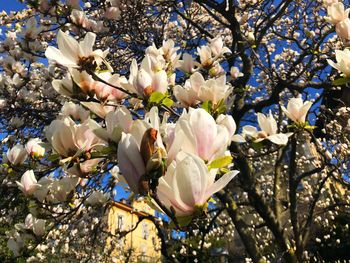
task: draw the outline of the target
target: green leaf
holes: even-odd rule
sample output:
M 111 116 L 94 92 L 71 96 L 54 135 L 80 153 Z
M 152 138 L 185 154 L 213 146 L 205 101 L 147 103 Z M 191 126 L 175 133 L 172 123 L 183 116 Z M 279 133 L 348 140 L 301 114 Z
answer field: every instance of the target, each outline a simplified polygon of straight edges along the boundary
M 226 111 L 226 105 L 224 101 L 225 100 L 220 100 L 218 104 L 216 106 L 215 112 L 216 116 L 221 115 L 219 114 L 224 114 Z
M 216 204 L 216 200 L 212 197 L 208 200 L 208 204 L 210 201 L 211 203 Z
M 58 154 L 53 154 L 49 156 L 48 155 L 48 160 L 53 162 L 54 161 L 58 160 L 60 157 L 60 155 Z
M 207 111 L 207 112 L 211 114 L 212 104 L 212 102 L 210 101 L 206 101 L 202 104 L 202 108 Z
M 308 130 L 312 130 L 316 128 L 318 126 L 305 125 L 305 127 L 304 128 Z
M 261 150 L 264 146 L 264 142 L 262 141 L 260 142 L 256 142 L 258 143 L 254 142 L 252 144 L 252 148 L 256 151 L 257 151 Z
M 174 103 L 174 101 L 169 98 L 164 98 L 162 102 L 162 104 L 168 107 L 171 107 Z
M 164 99 L 165 95 L 163 93 L 156 91 L 157 92 L 153 92 L 149 98 L 149 100 L 147 100 L 151 103 L 155 103 L 158 104 Z
M 109 154 L 115 152 L 116 152 L 116 151 L 115 147 L 111 146 L 107 147 L 105 147 L 100 150 L 100 153 L 103 154 Z
M 208 168 L 209 170 L 214 169 L 219 169 L 227 166 L 232 163 L 232 156 L 223 156 L 225 157 L 221 157 L 217 159 L 216 159 L 209 164 L 208 163 Z
M 333 81 L 332 84 L 334 86 L 339 86 L 344 85 L 350 82 L 350 78 L 348 77 L 344 77 L 346 78 L 339 78 Z
M 179 217 L 176 218 L 178 223 L 180 227 L 188 226 L 191 222 L 193 218 L 193 216 L 191 215 L 187 216 Z

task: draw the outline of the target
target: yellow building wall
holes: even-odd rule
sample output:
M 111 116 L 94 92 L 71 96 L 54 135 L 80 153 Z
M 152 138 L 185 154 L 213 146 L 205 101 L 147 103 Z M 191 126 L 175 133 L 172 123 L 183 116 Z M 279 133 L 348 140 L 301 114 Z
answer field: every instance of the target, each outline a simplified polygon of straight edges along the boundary
M 160 241 L 157 235 L 157 230 L 151 220 L 145 219 L 140 222 L 135 230 L 129 233 L 119 241 L 121 249 L 112 253 L 116 256 L 121 255 L 127 256 L 130 252 L 131 253 L 129 262 L 161 262 Z M 154 210 L 150 208 L 147 204 L 142 201 L 140 202 L 135 202 L 133 205 L 134 210 L 132 211 L 126 209 L 121 205 L 117 204 L 111 207 L 108 216 L 108 222 L 109 230 L 113 235 L 118 234 L 119 231 L 127 231 L 135 227 L 139 219 L 139 211 L 154 216 Z M 121 229 L 119 229 L 120 223 L 120 216 L 123 217 Z

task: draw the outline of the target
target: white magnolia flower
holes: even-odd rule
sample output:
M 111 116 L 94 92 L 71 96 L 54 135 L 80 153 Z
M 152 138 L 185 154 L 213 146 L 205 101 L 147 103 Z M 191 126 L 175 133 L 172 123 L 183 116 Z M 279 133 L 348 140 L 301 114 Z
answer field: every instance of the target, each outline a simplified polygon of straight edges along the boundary
M 204 67 L 209 67 L 220 57 L 224 54 L 227 53 L 232 53 L 231 50 L 226 47 L 224 47 L 223 42 L 221 36 L 218 36 L 217 38 L 211 39 L 207 45 L 200 47 L 197 48 L 197 51 L 200 58 L 201 65 Z
M 258 113 L 258 122 L 260 127 L 262 131 L 258 133 L 258 139 L 255 141 L 257 142 L 261 141 L 265 139 L 269 140 L 274 143 L 278 145 L 286 145 L 288 142 L 288 138 L 293 134 L 291 133 L 284 134 L 282 133 L 277 133 L 278 130 L 277 123 L 270 111 L 269 115 L 265 116 L 264 114 L 260 113 Z
M 341 39 L 345 40 L 349 40 L 350 38 L 350 19 L 348 18 L 347 18 L 336 24 L 336 32 Z
M 75 189 L 79 182 L 80 178 L 75 176 L 70 177 L 66 176 L 67 177 L 64 177 L 59 180 L 52 180 L 49 186 L 48 186 L 50 190 L 49 195 L 46 196 L 46 200 L 49 202 L 55 203 L 62 202 L 66 201 L 68 197 Z
M 182 60 L 179 61 L 179 69 L 186 73 L 190 73 L 190 74 L 194 72 L 195 70 L 195 60 L 192 56 L 191 54 L 185 53 L 184 53 L 182 57 Z
M 308 111 L 312 105 L 312 102 L 308 101 L 303 102 L 302 98 L 291 98 L 288 103 L 287 108 L 287 110 L 284 106 L 280 106 L 285 114 L 286 114 L 288 118 L 295 122 L 300 123 L 305 123 Z
M 329 21 L 333 24 L 335 25 L 340 22 L 347 18 L 348 18 L 350 10 L 349 8 L 345 10 L 344 5 L 343 3 L 339 2 L 338 3 L 334 3 L 327 7 L 327 12 Z
M 7 151 L 6 156 L 7 161 L 11 163 L 13 165 L 18 165 L 24 163 L 28 155 L 26 149 L 21 145 L 18 144 L 16 145 Z
M 166 71 L 160 66 L 155 66 L 150 55 L 146 54 L 146 55 L 141 64 L 139 70 L 138 68 L 136 60 L 133 60 L 130 68 L 130 72 L 129 79 L 127 83 L 120 83 L 124 88 L 134 93 L 136 93 L 142 97 L 149 97 L 153 92 L 157 91 L 162 93 L 166 92 L 169 84 L 168 77 Z
M 117 74 L 113 75 L 109 72 L 100 73 L 96 74 L 99 78 L 110 84 L 108 85 L 101 81 L 94 80 L 92 76 L 85 71 L 80 71 L 75 69 L 71 69 L 70 71 L 74 81 L 80 88 L 84 93 L 91 96 L 95 95 L 98 99 L 102 101 L 111 100 L 115 100 L 119 101 L 127 95 L 125 93 L 109 85 L 121 87 L 121 83 L 125 83 L 127 82 L 125 78 L 121 77 Z
M 122 133 L 121 139 L 118 145 L 118 166 L 121 172 L 127 183 L 131 189 L 135 193 L 139 193 L 139 182 L 142 176 L 146 174 L 146 169 L 144 161 L 141 155 L 139 146 L 137 140 L 130 134 Z
M 103 119 L 104 119 L 109 112 L 114 111 L 116 107 L 111 105 L 105 105 L 100 103 L 94 102 L 81 102 L 81 104 L 99 117 Z
M 17 184 L 20 189 L 24 194 L 29 195 L 33 194 L 40 186 L 37 182 L 33 170 L 28 170 L 23 174 L 21 178 L 21 182 L 16 181 Z
M 45 228 L 46 220 L 35 218 L 32 214 L 28 214 L 26 218 L 25 219 L 25 223 L 24 225 L 26 229 L 32 230 L 35 235 L 38 236 L 43 236 L 45 233 Z
M 223 41 L 221 36 L 217 36 L 216 38 L 210 40 L 209 42 L 209 46 L 212 52 L 215 57 L 218 57 L 226 53 L 232 53 L 230 49 L 224 46 Z
M 38 35 L 41 31 L 42 30 L 41 27 L 37 27 L 37 22 L 35 16 L 33 16 L 26 22 L 25 29 L 24 27 L 21 31 L 21 35 L 26 39 L 36 39 Z
M 262 131 L 259 131 L 255 126 L 247 125 L 242 128 L 242 134 L 234 135 L 232 140 L 240 143 L 249 140 L 257 143 L 262 141 L 266 139 L 277 145 L 285 145 L 288 143 L 288 139 L 293 133 L 287 133 L 285 134 L 281 133 L 277 133 L 278 130 L 277 123 L 270 111 L 269 115 L 265 116 L 264 114 L 260 113 L 257 114 L 258 119 L 258 123 Z
M 73 87 L 73 82 L 69 73 L 62 79 L 54 79 L 52 82 L 52 87 L 60 94 L 64 96 L 70 97 L 74 94 Z
M 34 157 L 43 157 L 45 153 L 45 148 L 41 146 L 42 142 L 39 138 L 33 138 L 35 139 L 30 139 L 27 143 L 25 147 L 27 151 L 28 154 Z
M 227 85 L 226 84 L 226 77 L 227 76 L 223 75 L 218 78 L 213 78 L 208 80 L 203 84 L 199 90 L 198 96 L 200 101 L 204 102 L 206 101 L 210 101 L 214 104 L 216 104 L 222 100 L 226 100 L 231 93 L 233 88 Z
M 214 194 L 222 189 L 233 179 L 235 175 L 239 173 L 238 171 L 232 171 L 224 175 L 215 182 L 216 171 L 214 170 L 209 171 L 203 160 L 197 156 L 192 154 L 179 153 L 175 161 L 170 164 L 166 173 L 159 181 L 158 192 L 159 197 L 162 203 L 169 208 L 172 207 L 175 209 L 175 216 L 179 217 L 192 215 L 196 210 L 205 206 L 209 198 Z
M 233 137 L 236 131 L 237 126 L 232 116 L 230 115 L 225 115 L 221 114 L 217 117 L 216 122 L 216 123 L 225 127 L 228 131 L 231 138 Z
M 82 122 L 86 121 L 89 117 L 90 112 L 86 110 L 80 105 L 69 101 L 70 102 L 65 102 L 61 110 L 60 116 L 63 118 L 66 117 L 70 117 L 74 120 L 78 120 L 81 122 Z
M 190 108 L 187 114 L 184 110 L 184 112 L 177 122 L 175 127 L 174 138 L 170 146 L 168 144 L 168 163 L 170 163 L 176 156 L 179 151 L 185 151 L 183 152 L 194 154 L 206 161 L 212 161 L 219 157 L 223 156 L 226 150 L 227 146 L 231 141 L 230 135 L 228 130 L 225 126 L 217 124 L 212 116 L 208 112 L 203 109 L 199 108 L 196 109 Z
M 82 152 L 86 152 L 96 147 L 105 145 L 105 142 L 96 136 L 90 128 L 90 123 L 94 121 L 89 119 L 80 124 L 76 124 L 70 117 L 66 117 L 61 120 L 55 120 L 47 127 L 45 132 L 46 136 L 52 147 L 55 151 L 63 157 L 72 157 Z
M 99 49 L 97 50 L 93 50 L 93 46 L 95 42 L 96 36 L 94 33 L 88 32 L 85 36 L 83 40 L 79 42 L 69 35 L 59 30 L 58 32 L 57 41 L 58 49 L 51 46 L 47 48 L 45 54 L 48 59 L 53 60 L 60 64 L 69 68 L 80 68 L 85 65 L 91 63 L 95 61 L 98 66 L 103 61 L 109 50 L 103 52 Z M 113 71 L 110 67 L 110 71 Z
M 199 102 L 198 94 L 200 89 L 202 85 L 204 85 L 205 81 L 203 77 L 200 73 L 196 72 L 197 73 L 192 74 L 190 78 L 186 80 L 186 81 L 183 87 L 179 85 L 178 85 L 173 88 L 174 94 L 174 95 L 179 102 L 186 107 L 193 106 Z
M 24 241 L 18 232 L 15 232 L 9 239 L 7 242 L 7 247 L 13 252 L 16 257 L 20 255 L 20 252 L 21 250 L 24 246 Z
M 196 72 L 192 74 L 189 80 L 186 80 L 184 87 L 178 85 L 174 87 L 174 94 L 177 99 L 185 106 L 193 106 L 199 101 L 205 102 L 206 101 L 210 101 L 215 104 L 222 100 L 224 100 L 232 93 L 232 88 L 226 85 L 226 77 L 227 76 L 223 75 L 218 78 L 212 78 L 206 81 L 200 72 Z
M 106 130 L 101 126 L 95 122 L 91 123 L 90 127 L 94 132 L 97 136 L 106 141 L 110 140 L 115 142 L 119 142 L 120 138 L 121 138 L 122 132 L 130 133 L 133 122 L 131 114 L 126 107 L 122 106 L 123 107 L 119 107 L 114 111 L 108 112 L 105 118 Z
M 337 63 L 335 63 L 331 60 L 328 59 L 327 62 L 333 67 L 344 74 L 346 77 L 350 77 L 350 50 L 346 49 L 344 50 L 335 50 L 336 59 Z

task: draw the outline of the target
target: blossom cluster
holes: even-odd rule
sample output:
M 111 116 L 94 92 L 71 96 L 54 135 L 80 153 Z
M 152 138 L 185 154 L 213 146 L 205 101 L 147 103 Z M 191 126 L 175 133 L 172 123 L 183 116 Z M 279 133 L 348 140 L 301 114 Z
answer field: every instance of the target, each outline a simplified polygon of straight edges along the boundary
M 304 90 L 310 86 L 320 87 L 314 77 L 314 70 L 326 63 L 325 55 L 336 40 L 330 38 L 328 43 L 308 52 L 323 30 L 305 31 L 306 37 L 298 42 L 299 49 L 275 47 L 282 36 L 274 36 L 274 30 L 286 33 L 285 42 L 292 46 L 293 39 L 300 39 L 300 32 L 287 28 L 294 23 L 290 18 L 279 20 L 262 36 L 253 26 L 259 14 L 255 8 L 260 1 L 241 1 L 239 14 L 234 18 L 237 25 L 234 37 L 230 38 L 230 30 L 220 31 L 213 30 L 226 23 L 225 17 L 210 18 L 206 26 L 216 33 L 206 41 L 199 41 L 192 49 L 184 44 L 185 37 L 199 34 L 182 15 L 175 21 L 170 17 L 166 26 L 165 39 L 162 43 L 154 39 L 139 40 L 135 45 L 144 45 L 142 57 L 131 55 L 127 61 L 118 66 L 120 53 L 112 47 L 117 43 L 127 46 L 129 35 L 124 35 L 117 41 L 117 37 L 109 35 L 109 30 L 116 30 L 123 13 L 128 1 L 106 0 L 102 9 L 87 2 L 82 9 L 80 1 L 67 1 L 54 4 L 49 1 L 39 1 L 35 12 L 40 12 L 40 24 L 32 13 L 13 15 L 15 19 L 27 19 L 26 25 L 18 30 L 7 32 L 0 51 L 10 53 L 0 62 L 4 71 L 0 83 L 13 102 L 1 97 L 1 108 L 16 108 L 28 103 L 36 109 L 45 124 L 42 134 L 35 135 L 28 131 L 30 139 L 19 136 L 17 141 L 10 135 L 2 141 L 6 146 L 1 168 L 5 175 L 4 183 L 20 191 L 31 203 L 29 213 L 9 236 L 8 246 L 17 256 L 28 240 L 40 240 L 53 235 L 54 221 L 64 220 L 70 213 L 66 206 L 78 214 L 107 205 L 115 198 L 115 187 L 121 185 L 131 192 L 130 198 L 142 196 L 153 207 L 170 218 L 177 229 L 197 226 L 197 222 L 205 218 L 209 220 L 210 207 L 215 207 L 221 193 L 229 193 L 244 204 L 250 202 L 252 186 L 245 186 L 245 182 L 253 183 L 257 193 L 276 207 L 275 216 L 280 217 L 277 203 L 290 202 L 275 192 L 295 182 L 285 183 L 289 173 L 282 157 L 292 149 L 296 149 L 294 174 L 297 195 L 306 200 L 312 200 L 312 182 L 326 179 L 326 171 L 316 174 L 315 170 L 321 170 L 318 160 L 310 160 L 307 144 L 320 148 L 323 163 L 332 166 L 337 158 L 347 159 L 346 144 L 316 140 L 309 144 L 307 134 L 313 135 L 314 126 L 309 124 L 313 100 Z M 341 2 L 328 0 L 323 2 L 327 7 L 328 21 L 333 24 L 338 35 L 345 45 L 349 39 L 349 12 Z M 349 51 L 335 50 L 337 63 L 328 60 L 329 64 L 349 78 Z M 257 224 L 263 224 L 263 214 L 251 204 L 247 209 L 241 209 L 244 219 L 250 222 L 254 231 Z M 200 3 L 185 3 L 171 7 L 179 12 L 188 5 L 198 8 L 198 16 L 194 20 L 207 19 L 210 15 Z M 27 125 L 24 118 L 12 117 L 8 120 L 15 134 L 20 126 Z M 297 64 L 310 56 L 314 66 L 309 72 Z M 343 130 L 334 120 L 324 129 L 335 129 L 340 139 Z M 146 12 L 160 11 L 163 0 L 153 6 L 153 0 Z M 232 217 L 234 204 L 220 200 Z M 50 22 L 60 24 L 63 15 L 68 20 L 57 29 L 51 29 Z M 49 59 L 47 68 L 37 61 L 36 56 Z M 263 228 L 258 234 L 271 240 L 271 233 Z M 243 170 L 239 163 L 243 155 L 249 164 Z M 272 183 L 271 174 L 284 176 L 282 180 Z M 187 26 L 190 32 L 179 42 L 179 36 Z M 291 230 L 291 222 L 284 222 L 284 217 L 279 222 Z M 329 150 L 333 148 L 340 152 L 339 156 L 332 155 Z M 250 168 L 255 174 L 252 179 L 247 177 Z M 42 19 L 46 15 L 53 17 L 53 21 Z M 183 247 L 180 254 L 191 250 Z M 277 167 L 272 173 L 269 168 L 273 166 Z M 257 81 L 248 81 L 253 76 Z

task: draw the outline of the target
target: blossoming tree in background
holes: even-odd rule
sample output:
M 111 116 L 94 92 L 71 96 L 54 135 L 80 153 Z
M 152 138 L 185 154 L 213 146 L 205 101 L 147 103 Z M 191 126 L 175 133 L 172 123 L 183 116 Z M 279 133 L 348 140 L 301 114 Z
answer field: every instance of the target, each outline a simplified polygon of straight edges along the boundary
M 118 248 L 118 240 L 133 229 L 112 235 L 106 231 L 105 214 L 113 199 L 118 199 L 114 190 L 122 186 L 130 193 L 129 200 L 142 197 L 162 215 L 166 216 L 166 225 L 160 218 L 148 217 L 155 225 L 160 238 L 162 255 L 168 261 L 181 262 L 185 260 L 208 261 L 216 240 L 225 240 L 224 245 L 229 247 L 230 262 L 249 260 L 256 262 L 303 262 L 309 260 L 345 259 L 340 252 L 348 249 L 349 172 L 350 96 L 348 84 L 350 80 L 348 43 L 350 39 L 349 3 L 336 1 L 277 1 L 271 0 L 229 1 L 139 1 L 125 0 L 65 1 L 36 0 L 23 2 L 28 5 L 20 12 L 1 13 L 1 23 L 4 28 L 1 43 L 0 108 L 3 158 L 1 169 L 1 240 L 11 251 L 3 249 L 1 256 L 4 261 L 22 257 L 32 262 L 52 260 L 110 260 L 111 251 Z M 185 238 L 177 239 L 173 231 L 180 231 Z

